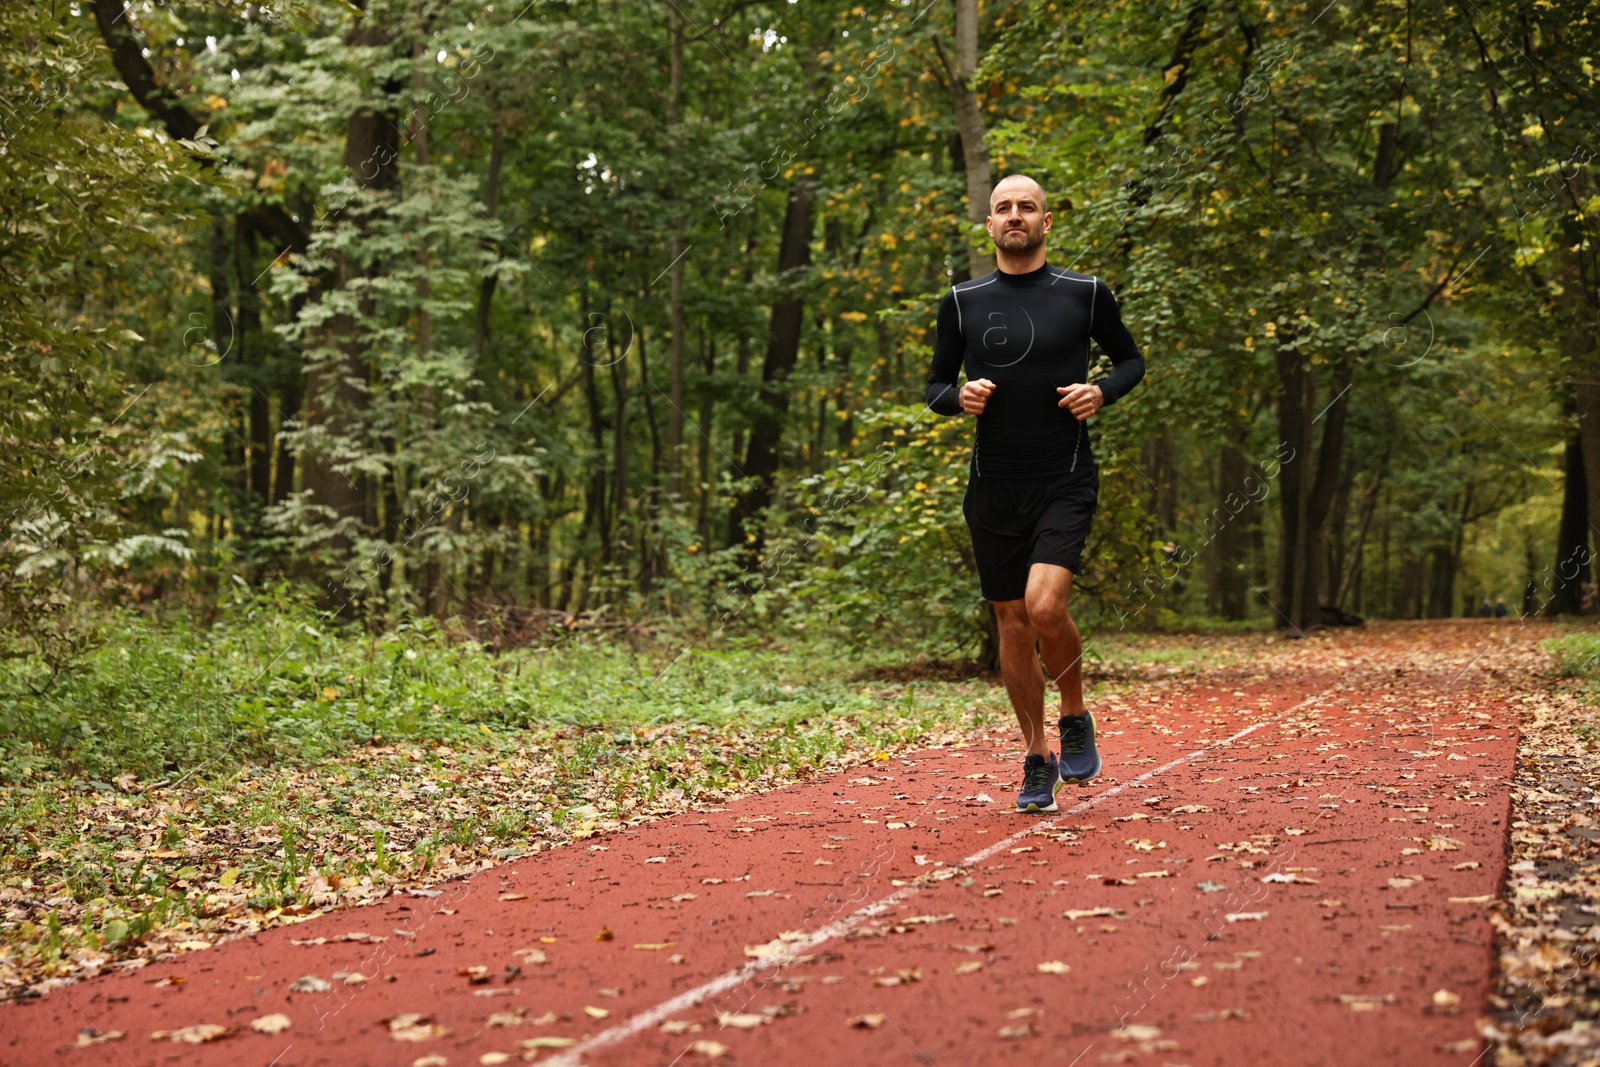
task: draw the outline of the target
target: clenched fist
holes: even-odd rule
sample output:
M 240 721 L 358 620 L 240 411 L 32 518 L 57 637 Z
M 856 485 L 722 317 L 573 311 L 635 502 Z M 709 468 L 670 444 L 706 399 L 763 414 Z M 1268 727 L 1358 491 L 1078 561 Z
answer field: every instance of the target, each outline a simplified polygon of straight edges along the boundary
M 1063 396 L 1058 402 L 1058 407 L 1067 408 L 1076 419 L 1084 421 L 1096 414 L 1104 404 L 1104 396 L 1099 386 L 1079 383 L 1065 387 L 1058 387 L 1056 391 Z
M 958 396 L 962 410 L 969 414 L 978 415 L 984 411 L 989 397 L 995 388 L 995 383 L 985 378 L 969 381 L 961 387 Z

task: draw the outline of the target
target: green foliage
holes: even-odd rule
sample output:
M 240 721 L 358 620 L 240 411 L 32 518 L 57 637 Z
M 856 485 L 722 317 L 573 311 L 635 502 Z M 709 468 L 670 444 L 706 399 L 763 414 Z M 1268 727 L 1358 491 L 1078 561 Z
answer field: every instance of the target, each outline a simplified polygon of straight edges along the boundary
M 158 136 L 112 123 L 88 104 L 97 91 L 101 44 L 90 22 L 48 5 L 27 5 L 8 12 L 0 33 L 0 269 L 6 295 L 0 301 L 0 509 L 0 568 L 35 580 L 0 580 L 0 624 L 14 637 L 48 643 L 64 615 L 39 608 L 83 587 L 83 581 L 148 550 L 173 548 L 173 543 L 118 539 L 130 517 L 125 504 L 147 493 L 150 478 L 169 467 L 152 455 L 163 450 L 117 418 L 139 391 L 126 377 L 127 362 L 146 344 L 138 311 L 142 296 L 161 283 L 146 270 L 148 251 L 172 222 L 173 190 L 187 184 L 187 170 Z
M 552 645 L 493 656 L 421 619 L 372 637 L 336 623 L 302 597 L 281 590 L 269 597 L 237 593 L 208 620 L 181 613 L 159 621 L 126 610 L 101 623 L 118 640 L 89 652 L 74 671 L 56 673 L 41 656 L 21 657 L 0 679 L 0 777 L 71 774 L 107 782 L 124 773 L 169 780 L 204 769 L 215 775 L 241 763 L 314 759 L 379 741 L 473 743 L 502 732 L 573 728 L 603 732 L 657 724 L 690 723 L 763 731 L 807 725 L 828 733 L 859 710 L 850 676 L 877 663 L 904 659 L 895 648 L 855 651 L 837 667 L 832 654 L 854 645 L 817 636 L 791 651 L 735 640 L 720 650 L 657 642 L 639 650 L 574 636 Z

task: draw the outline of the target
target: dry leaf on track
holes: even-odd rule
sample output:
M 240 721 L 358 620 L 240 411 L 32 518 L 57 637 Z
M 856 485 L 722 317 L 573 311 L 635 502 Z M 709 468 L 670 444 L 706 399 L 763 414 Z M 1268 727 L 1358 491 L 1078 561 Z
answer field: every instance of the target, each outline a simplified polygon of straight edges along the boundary
M 232 1031 L 228 1027 L 215 1024 L 198 1024 L 174 1030 L 157 1030 L 150 1035 L 153 1040 L 169 1040 L 177 1043 L 200 1044 L 222 1039 L 230 1035 Z
M 395 1041 L 416 1042 L 430 1040 L 444 1036 L 447 1032 L 444 1027 L 431 1021 L 429 1016 L 421 1013 L 400 1013 L 386 1021 L 392 1037 Z

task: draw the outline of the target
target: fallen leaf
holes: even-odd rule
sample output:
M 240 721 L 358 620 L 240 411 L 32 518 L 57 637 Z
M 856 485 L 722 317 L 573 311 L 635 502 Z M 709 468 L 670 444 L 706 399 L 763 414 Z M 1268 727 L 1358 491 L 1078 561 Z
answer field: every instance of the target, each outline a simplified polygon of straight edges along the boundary
M 610 941 L 614 939 L 614 934 L 608 926 L 603 926 L 599 932 L 595 935 L 595 939 L 601 941 Z
M 289 986 L 290 992 L 311 993 L 327 992 L 332 989 L 331 983 L 316 975 L 306 975 L 294 980 Z
M 448 1063 L 448 1058 L 440 1054 L 435 1053 L 416 1058 L 412 1062 L 412 1067 L 447 1067 Z
M 530 899 L 529 894 L 517 892 L 509 893 L 500 894 L 498 898 L 501 901 L 514 901 Z
M 1064 974 L 1069 973 L 1071 969 L 1069 965 L 1059 960 L 1042 962 L 1036 965 L 1036 970 L 1041 973 L 1058 974 Z
M 998 1036 L 1004 1039 L 1023 1039 L 1035 1036 L 1035 1032 L 1031 1024 L 1023 1023 L 1018 1025 L 1003 1027 L 998 1030 Z
M 754 1029 L 770 1022 L 769 1018 L 763 1015 L 750 1013 L 718 1013 L 717 1018 L 720 1025 L 740 1029 Z
M 273 1013 L 254 1019 L 250 1024 L 252 1030 L 263 1033 L 270 1034 L 280 1033 L 290 1028 L 293 1023 L 289 1017 L 281 1013 Z
M 228 1027 L 215 1024 L 198 1024 L 173 1030 L 159 1030 L 151 1034 L 152 1040 L 169 1040 L 176 1043 L 202 1044 L 228 1037 L 232 1032 Z
M 780 938 L 776 938 L 765 944 L 744 946 L 744 955 L 749 958 L 758 959 L 772 959 L 788 956 L 791 951 L 787 942 Z
M 974 973 L 982 969 L 985 965 L 983 961 L 974 960 L 961 963 L 952 968 L 952 973 L 958 975 L 962 975 Z
M 1432 1014 L 1457 1014 L 1460 1009 L 1461 999 L 1460 995 L 1448 990 L 1441 988 L 1434 993 L 1426 1010 Z
M 1146 1024 L 1130 1024 L 1119 1029 L 1111 1031 L 1111 1036 L 1125 1042 L 1145 1042 L 1157 1040 L 1161 1035 L 1161 1031 L 1158 1026 Z
M 399 1013 L 389 1019 L 387 1024 L 393 1039 L 397 1041 L 416 1042 L 431 1040 L 445 1035 L 446 1031 L 444 1027 L 431 1021 L 428 1015 L 420 1013 Z
M 696 1021 L 681 1019 L 664 1021 L 660 1027 L 661 1031 L 668 1034 L 680 1034 L 697 1032 L 704 1028 L 702 1024 Z
M 568 1037 L 538 1037 L 530 1039 L 525 1039 L 518 1042 L 519 1047 L 525 1050 L 554 1049 L 566 1048 L 575 1044 L 577 1039 Z
M 592 1006 L 585 1006 L 582 1011 L 591 1018 L 602 1019 L 607 1017 L 611 1014 L 610 1010 Z
M 1212 893 L 1226 891 L 1228 887 L 1222 884 L 1208 880 L 1197 884 L 1197 888 L 1206 893 Z
M 100 1032 L 91 1027 L 82 1029 L 77 1034 L 76 1046 L 80 1048 L 119 1040 L 125 1036 L 125 1031 L 112 1031 Z
M 718 1058 L 726 1054 L 729 1047 L 714 1040 L 704 1039 L 693 1041 L 687 1051 L 710 1058 Z
M 509 1053 L 501 1051 L 494 1051 L 485 1053 L 479 1056 L 479 1063 L 491 1067 L 495 1065 L 502 1065 L 511 1062 L 514 1057 Z
M 1249 912 L 1229 913 L 1224 916 L 1225 920 L 1230 923 L 1245 921 L 1258 921 L 1266 918 L 1270 913 L 1266 911 L 1260 911 L 1258 912 Z
M 481 966 L 458 967 L 457 971 L 458 975 L 468 978 L 472 984 L 485 984 L 491 979 L 488 966 Z
M 1385 1004 L 1394 1003 L 1395 999 L 1394 994 L 1382 995 L 1369 995 L 1341 994 L 1339 998 L 1341 1003 L 1349 1007 L 1352 1011 L 1363 1012 L 1379 1011 Z
M 876 1029 L 882 1026 L 887 1016 L 880 1014 L 863 1014 L 847 1019 L 847 1026 L 859 1029 Z
M 666 856 L 653 856 L 645 859 L 644 862 L 647 864 L 657 863 L 658 864 L 664 864 L 668 861 Z
M 635 950 L 655 951 L 662 950 L 674 946 L 677 942 L 668 941 L 670 942 L 650 943 L 637 943 L 632 946 Z

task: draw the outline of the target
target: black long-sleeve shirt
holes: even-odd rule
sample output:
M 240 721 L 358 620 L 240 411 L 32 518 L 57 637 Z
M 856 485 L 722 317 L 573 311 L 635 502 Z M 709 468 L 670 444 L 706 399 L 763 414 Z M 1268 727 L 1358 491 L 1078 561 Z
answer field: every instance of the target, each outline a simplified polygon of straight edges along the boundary
M 1087 382 L 1091 339 L 1099 344 L 1113 364 L 1110 374 L 1098 383 L 1108 406 L 1131 390 L 1144 376 L 1144 360 L 1122 320 L 1116 299 L 1104 281 L 1049 265 L 1025 274 L 994 273 L 953 287 L 943 298 L 937 315 L 937 337 L 925 395 L 930 408 L 941 415 L 961 415 L 957 379 L 964 365 L 968 380 L 987 378 L 996 385 L 979 417 L 971 465 L 972 474 L 984 477 L 1034 477 L 1095 470 L 1084 424 L 1059 405 L 1057 387 Z

